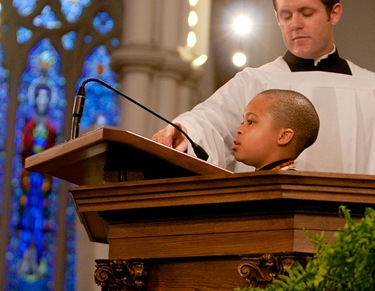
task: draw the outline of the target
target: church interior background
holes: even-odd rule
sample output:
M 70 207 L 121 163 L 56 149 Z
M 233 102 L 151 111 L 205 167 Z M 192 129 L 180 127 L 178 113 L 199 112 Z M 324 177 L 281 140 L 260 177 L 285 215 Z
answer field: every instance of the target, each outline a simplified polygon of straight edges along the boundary
M 70 119 L 75 95 L 82 82 L 89 78 L 97 78 L 140 99 L 139 101 L 170 119 L 207 97 L 242 68 L 231 65 L 230 54 L 239 49 L 251 53 L 246 65 L 257 66 L 273 59 L 285 51 L 274 19 L 271 1 L 196 0 L 9 0 L 0 2 L 0 121 L 2 129 L 0 135 L 0 290 L 91 290 L 95 287 L 93 278 L 94 258 L 105 258 L 105 246 L 96 246 L 85 238 L 68 191 L 70 185 L 48 176 L 25 171 L 23 165 L 25 158 L 67 140 L 70 135 Z M 86 85 L 85 111 L 81 121 L 82 132 L 101 126 L 125 127 L 148 136 L 165 124 L 154 122 L 148 116 L 131 107 L 108 89 L 94 82 Z M 347 0 L 343 2 L 345 10 L 343 24 L 337 28 L 337 43 L 340 48 L 340 54 L 369 69 L 375 70 L 375 36 L 371 31 L 374 26 L 375 2 L 367 0 L 355 5 Z M 243 5 L 251 11 L 260 11 L 255 23 L 258 31 L 249 42 L 243 39 L 235 41 L 224 32 L 228 15 Z M 203 45 L 192 48 L 185 43 L 189 32 L 188 15 L 197 7 L 203 3 L 198 10 L 199 21 L 195 33 Z M 204 55 L 209 57 L 202 67 L 193 67 L 193 62 Z M 359 39 L 353 42 L 346 39 Z

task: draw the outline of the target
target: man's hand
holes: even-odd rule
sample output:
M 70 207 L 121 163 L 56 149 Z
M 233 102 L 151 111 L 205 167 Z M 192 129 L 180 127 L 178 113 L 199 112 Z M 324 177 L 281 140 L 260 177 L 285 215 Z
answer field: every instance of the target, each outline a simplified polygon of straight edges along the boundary
M 152 136 L 152 140 L 173 148 L 180 151 L 184 152 L 187 150 L 188 146 L 188 141 L 186 137 L 178 130 L 174 127 L 170 125 L 169 125 L 162 129 Z M 176 122 L 175 125 L 185 132 L 187 132 L 185 127 L 183 127 L 180 123 Z

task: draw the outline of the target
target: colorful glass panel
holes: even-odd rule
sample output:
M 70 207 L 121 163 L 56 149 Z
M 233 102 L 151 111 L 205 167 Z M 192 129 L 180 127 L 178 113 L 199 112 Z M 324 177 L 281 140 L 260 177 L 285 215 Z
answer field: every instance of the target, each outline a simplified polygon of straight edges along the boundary
M 91 49 L 90 54 L 86 57 L 81 79 L 77 84 L 87 78 L 96 77 L 117 88 L 116 77 L 109 67 L 110 55 L 106 48 L 119 47 L 119 29 L 114 30 L 115 21 L 102 9 L 112 8 L 112 2 L 118 5 L 117 0 L 60 0 L 60 6 L 57 1 L 23 0 L 1 1 L 7 9 L 12 5 L 17 12 L 2 18 L 1 31 L 8 39 L 6 50 L 18 55 L 17 62 L 13 65 L 15 73 L 11 81 L 13 88 L 19 88 L 11 100 L 18 101 L 17 111 L 9 113 L 4 92 L 8 90 L 8 80 L 3 84 L 3 78 L 9 77 L 0 64 L 0 115 L 3 128 L 15 126 L 13 159 L 12 152 L 7 153 L 13 168 L 10 181 L 12 190 L 6 189 L 10 204 L 4 208 L 9 213 L 8 232 L 0 239 L 7 244 L 4 277 L 5 285 L 0 288 L 6 290 L 54 290 L 56 281 L 64 282 L 63 290 L 72 291 L 76 289 L 75 225 L 76 211 L 71 199 L 61 195 L 69 195 L 59 180 L 44 176 L 24 172 L 22 161 L 28 154 L 40 151 L 54 143 L 63 142 L 62 135 L 67 126 L 66 116 L 71 116 L 65 110 L 65 87 L 77 80 L 69 72 L 66 80 L 61 68 L 80 70 L 83 54 Z M 119 126 L 119 100 L 115 93 L 96 83 L 89 83 L 86 88 L 87 100 L 81 129 L 86 130 L 93 126 L 106 125 Z M 69 201 L 65 208 L 65 221 L 58 224 L 65 226 L 64 235 L 66 239 L 64 254 L 57 254 L 57 239 L 61 240 L 61 235 L 57 236 L 58 229 L 57 218 L 62 219 L 62 210 L 58 202 L 65 198 Z M 33 130 L 31 121 L 40 113 L 35 105 L 45 99 L 49 100 L 45 119 L 49 124 Z M 4 163 L 2 159 L 5 154 L 3 147 L 6 137 L 0 136 L 0 168 Z M 6 124 L 8 118 L 3 118 L 4 114 L 16 115 L 13 125 Z M 26 55 L 25 51 L 26 47 L 17 44 L 38 44 Z M 61 58 L 52 44 L 65 49 L 66 54 Z M 86 46 L 84 51 L 67 52 L 77 48 L 77 44 Z M 20 78 L 16 77 L 19 67 L 25 70 Z M 44 97 L 37 97 L 31 92 L 44 92 Z M 50 33 L 52 41 L 47 38 L 40 41 L 40 37 L 44 37 Z M 65 278 L 53 278 L 61 275 L 64 266 Z M 0 172 L 0 188 L 3 182 L 3 172 Z M 68 66 L 60 64 L 62 59 L 69 62 Z M 14 35 L 10 36 L 16 30 L 16 44 L 14 40 Z M 61 45 L 56 43 L 57 37 L 61 39 Z M 116 13 L 117 18 L 122 13 Z M 14 73 L 10 67 L 10 74 Z M 99 44 L 103 45 L 92 49 Z
M 75 45 L 76 37 L 77 33 L 75 31 L 71 31 L 71 32 L 65 34 L 62 38 L 62 43 L 65 50 L 71 50 L 73 49 Z
M 32 36 L 32 32 L 31 30 L 24 27 L 19 27 L 18 31 L 17 32 L 17 42 L 21 44 L 28 42 Z
M 90 44 L 92 41 L 92 36 L 91 35 L 87 35 L 84 37 L 84 41 L 86 44 Z
M 112 46 L 117 48 L 118 47 L 120 46 L 120 40 L 118 38 L 114 38 L 112 39 L 111 40 L 111 44 Z
M 90 0 L 60 0 L 61 6 L 61 11 L 64 15 L 67 20 L 67 21 L 72 23 L 78 20 L 82 13 L 84 7 L 90 6 L 91 2 Z
M 76 209 L 74 204 L 71 198 L 69 193 L 66 193 L 68 199 L 68 203 L 65 214 L 66 213 L 65 217 L 66 221 L 65 227 L 66 231 L 66 239 L 67 237 L 66 246 L 65 273 L 65 277 L 64 281 L 65 283 L 64 290 L 68 291 L 72 291 L 76 290 L 76 247 L 76 225 L 75 227 L 76 219 Z
M 114 26 L 114 22 L 113 20 L 107 12 L 99 12 L 95 17 L 93 21 L 93 25 L 94 27 L 101 35 L 105 35 L 106 34 L 112 30 Z
M 56 19 L 55 13 L 54 13 L 49 5 L 46 5 L 43 9 L 40 15 L 36 16 L 33 21 L 33 24 L 36 26 L 40 27 L 44 27 L 48 29 L 53 29 L 60 28 L 61 26 L 61 22 Z
M 50 39 L 42 39 L 29 54 L 26 70 L 21 77 L 18 93 L 18 105 L 15 133 L 15 157 L 13 163 L 14 167 L 12 175 L 13 192 L 11 202 L 9 229 L 9 243 L 6 256 L 7 266 L 7 275 L 6 290 L 53 290 L 54 274 L 56 263 L 56 251 L 58 203 L 58 192 L 60 181 L 49 176 L 24 170 L 23 166 L 24 158 L 53 146 L 62 140 L 63 128 L 66 103 L 65 80 L 61 72 L 61 58 L 51 43 Z
M 36 7 L 36 1 L 38 0 L 26 0 L 28 1 L 22 0 L 13 0 L 13 5 L 17 10 L 19 14 L 23 16 L 27 16 L 31 14 L 34 10 Z
M 109 125 L 112 126 L 119 126 L 120 122 L 120 115 L 119 102 L 117 94 L 102 85 L 95 82 L 90 82 L 85 85 L 86 93 L 85 109 L 81 121 L 81 126 L 82 130 L 88 129 L 92 127 L 97 127 Z M 99 46 L 93 50 L 93 51 L 86 59 L 83 68 L 82 76 L 77 85 L 77 91 L 83 80 L 90 78 L 98 78 L 114 87 L 118 87 L 116 83 L 116 75 L 110 68 L 110 56 L 105 46 Z
M 8 83 L 9 79 L 9 73 L 4 66 L 4 52 L 3 47 L 4 46 L 0 45 L 0 124 L 2 129 L 0 136 L 0 217 L 2 212 L 3 190 L 4 184 L 4 172 L 5 154 L 6 156 L 5 149 L 5 143 L 7 136 L 7 131 L 5 130 L 8 126 L 8 114 L 9 94 L 8 96 L 9 87 Z

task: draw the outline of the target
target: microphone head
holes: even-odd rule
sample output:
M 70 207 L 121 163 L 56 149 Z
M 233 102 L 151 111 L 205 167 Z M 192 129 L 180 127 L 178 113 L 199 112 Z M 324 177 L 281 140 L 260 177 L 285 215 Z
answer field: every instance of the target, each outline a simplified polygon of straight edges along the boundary
M 203 159 L 201 160 L 207 161 L 207 160 L 209 156 L 207 152 L 199 145 L 193 142 L 192 145 L 194 152 L 198 158 Z
M 77 95 L 84 96 L 85 96 L 85 86 L 83 85 L 81 85 L 78 91 Z
M 78 137 L 79 133 L 80 124 L 80 120 L 83 114 L 84 107 L 85 101 L 85 88 L 83 84 L 79 89 L 74 101 L 72 114 L 71 135 L 71 139 Z
M 73 113 L 72 111 L 73 116 L 78 116 L 79 118 L 82 116 L 84 108 L 85 100 L 85 90 L 84 86 L 81 86 L 76 96 L 75 97 L 73 108 Z

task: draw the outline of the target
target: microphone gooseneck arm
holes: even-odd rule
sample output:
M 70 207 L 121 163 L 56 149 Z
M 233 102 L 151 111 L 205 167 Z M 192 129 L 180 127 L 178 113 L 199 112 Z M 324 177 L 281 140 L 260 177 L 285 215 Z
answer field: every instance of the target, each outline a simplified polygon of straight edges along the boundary
M 92 82 L 96 82 L 111 90 L 145 110 L 155 116 L 172 126 L 182 133 L 187 139 L 190 143 L 197 157 L 203 160 L 207 160 L 209 156 L 205 150 L 199 145 L 192 140 L 187 134 L 187 133 L 175 124 L 153 111 L 136 101 L 120 91 L 101 80 L 96 78 L 90 78 L 85 80 L 82 84 L 76 97 L 76 100 L 78 99 L 77 97 L 81 96 L 80 93 L 83 93 L 84 97 L 84 87 L 87 83 Z M 84 101 L 83 97 L 83 102 L 78 100 L 77 108 L 82 106 L 82 110 L 81 115 L 82 116 Z M 74 111 L 76 107 L 76 102 L 75 103 L 73 114 L 74 119 Z M 79 130 L 79 119 L 78 124 L 77 130 Z M 73 133 L 78 135 L 78 133 Z M 77 136 L 71 137 L 73 138 Z

